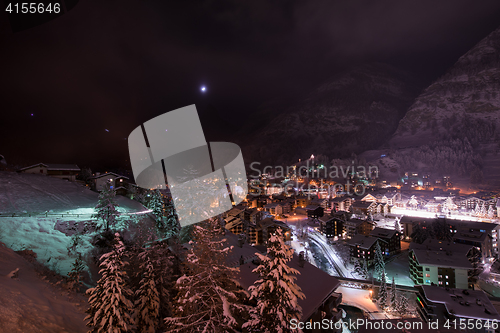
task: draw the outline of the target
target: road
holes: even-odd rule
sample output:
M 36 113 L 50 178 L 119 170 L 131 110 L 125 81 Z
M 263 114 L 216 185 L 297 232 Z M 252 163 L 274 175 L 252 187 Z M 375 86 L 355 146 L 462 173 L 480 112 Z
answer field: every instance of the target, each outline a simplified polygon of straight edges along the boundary
M 324 237 L 315 231 L 310 231 L 308 235 L 309 235 L 309 241 L 314 242 L 322 250 L 323 254 L 328 260 L 330 264 L 338 273 L 338 277 L 344 277 L 353 278 L 352 274 L 346 269 L 337 254 L 333 249 L 330 244 L 328 244 Z

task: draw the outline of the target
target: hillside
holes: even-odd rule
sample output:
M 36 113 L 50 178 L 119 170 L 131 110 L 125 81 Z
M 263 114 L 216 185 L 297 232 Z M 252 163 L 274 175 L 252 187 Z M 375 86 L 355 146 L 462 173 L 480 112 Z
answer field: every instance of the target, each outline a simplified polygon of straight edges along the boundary
M 250 123 L 254 128 L 240 138 L 246 162 L 257 161 L 265 163 L 289 163 L 298 159 L 308 157 L 312 154 L 321 154 L 333 157 L 343 157 L 376 147 L 389 139 L 396 129 L 398 123 L 418 92 L 410 75 L 383 64 L 375 63 L 358 67 L 338 74 L 312 91 L 303 100 L 298 100 L 284 112 L 274 111 L 278 114 L 269 121 Z
M 403 168 L 415 166 L 418 162 L 422 163 L 421 168 L 468 178 L 474 183 L 480 184 L 487 181 L 491 185 L 500 185 L 500 174 L 496 172 L 499 159 L 497 155 L 500 147 L 500 137 L 498 130 L 500 126 L 500 28 L 498 28 L 461 57 L 448 72 L 425 89 L 415 100 L 404 117 L 399 123 L 396 132 L 388 144 L 397 152 L 393 155 Z
M 36 264 L 29 262 L 0 242 L 0 333 L 47 333 L 51 332 L 56 333 L 67 332 L 76 333 L 88 331 L 83 320 L 85 316 L 83 307 L 87 305 L 84 296 L 74 294 L 70 295 L 59 287 L 53 285 L 36 271 Z M 13 279 L 7 276 L 10 272 L 19 267 L 18 279 Z

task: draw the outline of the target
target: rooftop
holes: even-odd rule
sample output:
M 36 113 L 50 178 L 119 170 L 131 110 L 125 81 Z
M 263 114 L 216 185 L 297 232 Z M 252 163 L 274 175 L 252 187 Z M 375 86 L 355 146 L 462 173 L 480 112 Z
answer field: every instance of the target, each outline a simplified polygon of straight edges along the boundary
M 373 248 L 371 247 L 375 245 L 375 243 L 378 239 L 378 238 L 370 236 L 360 235 L 362 234 L 357 234 L 352 237 L 349 241 L 347 241 L 348 245 L 353 246 L 357 246 L 362 249 L 368 249 Z
M 443 304 L 448 312 L 454 314 L 460 318 L 466 318 L 488 320 L 500 320 L 500 316 L 495 308 L 490 301 L 486 294 L 480 290 L 467 290 L 451 288 L 445 288 L 437 286 L 431 286 L 423 285 L 421 287 L 427 300 L 431 301 L 431 302 Z
M 392 238 L 397 232 L 396 230 L 392 229 L 386 229 L 378 227 L 377 227 L 369 234 L 372 236 L 380 238 Z

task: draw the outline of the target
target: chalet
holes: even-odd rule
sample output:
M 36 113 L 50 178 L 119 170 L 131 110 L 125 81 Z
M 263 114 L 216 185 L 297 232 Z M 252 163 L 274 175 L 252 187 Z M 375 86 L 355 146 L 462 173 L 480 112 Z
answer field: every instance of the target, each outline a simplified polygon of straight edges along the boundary
M 324 212 L 323 207 L 314 205 L 309 205 L 305 207 L 305 208 L 307 215 L 309 218 L 314 219 L 318 218 L 324 215 Z
M 328 209 L 332 211 L 349 211 L 350 205 L 351 207 L 352 200 L 350 197 L 346 196 L 342 196 L 340 197 L 336 197 L 332 199 L 329 200 L 329 205 Z
M 256 231 L 256 243 L 254 244 L 261 245 L 266 245 L 270 235 L 274 233 L 277 228 L 281 228 L 285 237 L 285 241 L 291 241 L 292 237 L 290 228 L 284 223 L 280 221 L 275 220 L 272 218 L 265 218 L 257 223 L 255 227 Z
M 310 196 L 302 195 L 297 195 L 295 198 L 295 207 L 297 208 L 299 207 L 304 208 L 310 204 L 311 200 Z
M 378 242 L 383 247 L 383 241 L 375 237 L 362 235 L 359 234 L 352 237 L 352 238 L 346 242 L 350 249 L 350 254 L 351 260 L 366 260 L 369 267 L 374 264 L 376 243 Z
M 91 188 L 95 191 L 101 191 L 106 183 L 110 183 L 111 189 L 117 190 L 117 194 L 121 194 L 122 191 L 126 192 L 126 185 L 129 178 L 112 172 L 107 173 L 101 174 L 97 172 L 95 176 L 91 177 Z
M 368 216 L 373 214 L 376 213 L 376 209 L 377 205 L 375 202 L 363 201 L 355 201 L 350 207 L 350 211 L 355 214 L 357 215 Z
M 374 228 L 370 234 L 372 237 L 376 237 L 384 241 L 385 248 L 381 248 L 386 255 L 393 255 L 401 252 L 401 244 L 400 237 L 401 237 L 400 233 L 395 230 L 388 229 L 384 229 L 379 227 Z
M 322 207 L 324 211 L 325 210 L 328 209 L 328 202 L 329 200 L 325 198 L 313 198 L 310 203 L 312 205 L 314 205 Z
M 267 204 L 263 207 L 265 211 L 266 211 L 273 215 L 282 215 L 283 213 L 283 208 L 281 204 L 279 203 L 270 203 L 268 204 Z
M 351 238 L 356 235 L 358 234 L 365 235 L 369 235 L 373 229 L 375 224 L 371 221 L 352 218 L 351 218 L 344 222 L 344 226 L 346 238 Z
M 337 218 L 330 215 L 325 215 L 321 217 L 319 217 L 320 227 L 320 231 L 329 239 L 335 238 L 336 237 L 341 238 L 343 234 L 344 230 L 343 223 L 345 222 L 341 219 Z
M 247 208 L 244 210 L 243 219 L 244 219 L 250 222 L 255 225 L 256 223 L 262 219 L 262 212 L 255 208 Z
M 70 181 L 75 181 L 76 177 L 79 173 L 80 169 L 77 165 L 69 164 L 55 164 L 43 163 L 40 163 L 30 166 L 17 170 L 17 172 L 22 173 L 27 173 L 45 175 L 52 177 L 63 179 Z

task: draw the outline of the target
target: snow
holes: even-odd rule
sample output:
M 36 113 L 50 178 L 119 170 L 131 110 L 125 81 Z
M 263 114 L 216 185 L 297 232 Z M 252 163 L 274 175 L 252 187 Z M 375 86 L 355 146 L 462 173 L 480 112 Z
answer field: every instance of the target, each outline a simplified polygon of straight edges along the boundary
M 37 259 L 52 269 L 64 275 L 68 273 L 76 257 L 68 255 L 68 247 L 72 241 L 71 237 L 75 232 L 74 227 L 81 232 L 85 221 L 91 221 L 91 216 L 98 201 L 98 193 L 94 192 L 80 184 L 46 176 L 29 174 L 19 174 L 12 172 L 0 172 L 0 240 L 13 250 L 31 249 L 38 255 Z M 139 203 L 122 196 L 116 196 L 116 202 L 121 206 L 117 209 L 124 215 L 143 214 L 150 212 Z M 84 235 L 77 250 L 84 255 L 91 248 L 89 235 Z M 16 213 L 16 217 L 12 217 L 12 213 Z M 30 217 L 29 213 L 37 215 Z M 48 212 L 47 217 L 44 212 Z
M 17 333 L 68 332 L 75 333 L 86 332 L 87 330 L 83 320 L 84 316 L 84 310 L 82 306 L 86 305 L 85 299 L 82 295 L 68 294 L 59 288 L 52 285 L 37 274 L 34 265 L 0 243 L 0 332 Z M 7 274 L 19 267 L 19 279 L 8 278 Z
M 356 289 L 344 287 L 340 287 L 335 291 L 342 294 L 342 304 L 353 306 L 357 307 L 366 312 L 371 319 L 387 318 L 376 302 L 372 302 L 372 300 L 370 297 L 370 293 L 368 290 Z

